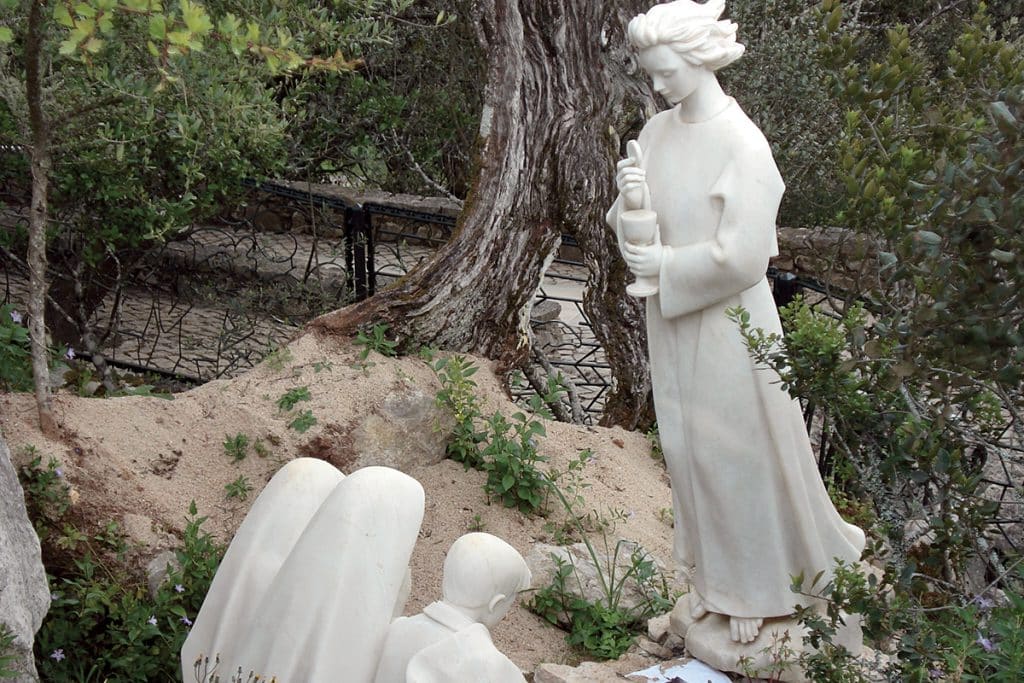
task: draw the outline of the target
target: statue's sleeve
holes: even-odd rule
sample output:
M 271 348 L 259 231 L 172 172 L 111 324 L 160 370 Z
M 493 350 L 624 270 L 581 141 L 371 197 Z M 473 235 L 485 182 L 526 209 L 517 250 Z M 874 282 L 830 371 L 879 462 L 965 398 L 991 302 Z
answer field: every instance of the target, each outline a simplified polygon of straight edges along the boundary
M 769 258 L 778 254 L 778 248 L 775 222 L 781 198 L 785 188 L 766 140 L 758 133 L 757 138 L 748 137 L 743 146 L 732 154 L 723 171 L 710 190 L 711 200 L 721 204 L 721 217 L 712 239 L 683 246 L 666 246 L 659 278 L 660 309 L 663 317 L 670 318 L 693 313 L 737 294 L 759 282 L 765 276 Z

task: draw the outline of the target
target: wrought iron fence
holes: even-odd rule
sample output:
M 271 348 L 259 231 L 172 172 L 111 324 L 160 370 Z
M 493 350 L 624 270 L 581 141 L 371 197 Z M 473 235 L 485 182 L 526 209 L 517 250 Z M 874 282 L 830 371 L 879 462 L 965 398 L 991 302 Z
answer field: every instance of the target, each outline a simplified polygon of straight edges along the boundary
M 411 269 L 449 239 L 460 209 L 454 202 L 372 193 L 359 193 L 336 187 L 289 182 L 251 183 L 243 200 L 215 220 L 183 230 L 100 283 L 109 293 L 89 319 L 99 350 L 111 364 L 195 383 L 236 374 L 252 366 L 314 316 L 368 296 Z M 536 373 L 560 373 L 576 399 L 582 421 L 593 423 L 601 413 L 611 383 L 609 366 L 581 305 L 588 275 L 572 239 L 564 236 L 560 256 L 550 265 L 533 304 Z M 3 251 L 3 301 L 27 301 L 27 269 L 13 246 L 26 225 L 24 206 L 6 203 L 0 228 L 7 237 Z M 821 290 L 815 283 L 770 271 L 781 304 L 799 291 Z M 536 388 L 536 375 L 526 372 Z

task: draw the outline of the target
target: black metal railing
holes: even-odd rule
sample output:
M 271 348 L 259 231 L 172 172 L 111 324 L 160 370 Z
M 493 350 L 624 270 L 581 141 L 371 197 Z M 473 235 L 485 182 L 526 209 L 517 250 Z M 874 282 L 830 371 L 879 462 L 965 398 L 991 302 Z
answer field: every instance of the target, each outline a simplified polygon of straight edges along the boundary
M 369 296 L 403 274 L 451 238 L 459 208 L 457 204 L 301 183 L 275 181 L 248 183 L 247 193 L 239 204 L 215 219 L 182 231 L 104 285 L 110 292 L 89 321 L 98 334 L 100 350 L 113 365 L 196 382 L 233 375 L 255 365 L 270 349 L 286 341 L 308 318 Z M 593 333 L 582 304 L 588 273 L 572 238 L 564 236 L 559 256 L 550 266 L 533 303 L 536 364 L 562 375 L 583 410 L 582 420 L 591 424 L 600 416 L 612 381 L 604 351 Z M 27 271 L 10 250 L 4 252 L 3 300 L 24 300 Z M 824 291 L 817 283 L 770 271 L 778 304 L 787 303 L 797 292 Z M 11 228 L 24 218 L 13 208 L 1 225 Z

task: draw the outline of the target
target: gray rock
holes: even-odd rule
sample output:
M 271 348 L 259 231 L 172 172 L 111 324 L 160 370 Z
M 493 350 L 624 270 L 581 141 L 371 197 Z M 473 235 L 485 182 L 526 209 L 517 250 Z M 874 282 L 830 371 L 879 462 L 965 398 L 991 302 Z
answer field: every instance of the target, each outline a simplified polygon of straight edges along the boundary
M 169 574 L 170 570 L 180 570 L 181 566 L 177 559 L 176 553 L 166 549 L 154 557 L 147 565 L 147 579 L 149 594 L 155 599 L 159 589 L 166 580 Z
M 603 663 L 591 662 L 585 662 L 576 667 L 561 664 L 545 663 L 538 666 L 534 672 L 534 683 L 620 683 L 624 680 L 639 680 L 625 678 L 626 674 L 645 669 L 657 661 L 654 658 L 638 654 L 627 654 L 617 660 Z
M 561 312 L 561 304 L 554 300 L 546 299 L 537 303 L 531 308 L 530 313 L 531 322 L 536 323 L 550 322 L 559 319 Z
M 454 427 L 454 417 L 437 405 L 434 397 L 416 388 L 403 385 L 401 390 L 388 397 L 380 408 L 368 415 L 352 432 L 354 450 L 357 457 L 350 470 L 373 465 L 387 466 L 407 472 L 416 465 L 435 464 L 445 458 L 448 437 Z
M 39 681 L 32 655 L 33 640 L 50 606 L 50 593 L 42 560 L 39 540 L 27 515 L 23 491 L 17 477 L 6 442 L 0 437 L 0 619 L 15 636 L 15 660 L 13 667 L 18 673 L 12 680 L 18 683 Z
M 566 582 L 566 591 L 592 602 L 606 600 L 597 568 L 585 544 L 579 543 L 567 547 L 536 543 L 525 558 L 533 577 L 531 589 L 541 589 L 550 585 L 556 571 L 556 562 L 554 556 L 575 566 L 579 581 L 572 577 Z M 624 586 L 619 606 L 626 610 L 638 609 L 646 603 L 652 587 L 642 587 L 631 577 Z M 637 547 L 635 543 L 622 541 L 616 562 L 616 577 L 622 577 L 631 565 L 631 554 Z M 610 573 L 612 557 L 598 552 L 596 557 L 607 580 Z M 664 567 L 655 559 L 657 569 L 664 573 Z M 582 583 L 582 594 L 579 588 Z
M 670 632 L 670 614 L 663 614 L 648 620 L 648 637 L 656 643 L 663 644 L 667 638 Z

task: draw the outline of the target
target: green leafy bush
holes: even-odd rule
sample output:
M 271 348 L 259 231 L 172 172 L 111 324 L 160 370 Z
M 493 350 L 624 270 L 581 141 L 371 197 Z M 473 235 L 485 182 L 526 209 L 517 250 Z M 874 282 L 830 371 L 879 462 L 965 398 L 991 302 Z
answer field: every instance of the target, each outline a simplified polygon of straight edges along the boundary
M 831 641 L 841 621 L 854 613 L 861 615 L 867 644 L 891 652 L 894 656 L 882 666 L 882 674 L 889 680 L 914 681 L 946 680 L 961 681 L 1020 681 L 1024 675 L 1024 598 L 1021 594 L 1024 576 L 1019 570 L 1000 578 L 1008 590 L 977 595 L 941 596 L 927 577 L 909 572 L 898 573 L 890 566 L 882 576 L 864 574 L 853 567 L 839 564 L 833 582 L 818 588 L 813 580 L 806 587 L 799 577 L 794 590 L 826 599 L 826 611 L 802 607 L 797 615 L 808 630 L 805 641 L 819 650 L 804 654 L 795 662 L 815 681 L 860 681 L 879 680 L 875 662 L 854 659 Z
M 438 406 L 448 409 L 455 419 L 455 425 L 446 448 L 447 456 L 454 461 L 462 463 L 468 468 L 481 469 L 483 465 L 481 446 L 486 436 L 477 426 L 482 417 L 479 401 L 475 393 L 476 383 L 470 378 L 479 370 L 462 356 L 456 356 L 444 357 L 432 362 L 431 366 L 441 383 L 442 388 L 436 395 L 435 401 Z
M 205 518 L 197 516 L 196 504 L 190 504 L 182 546 L 176 553 L 179 568 L 169 567 L 168 577 L 151 598 L 144 579 L 128 569 L 126 559 L 130 550 L 117 524 L 109 523 L 97 532 L 84 533 L 69 516 L 68 487 L 55 460 L 43 469 L 38 457 L 19 470 L 30 514 L 43 541 L 51 593 L 51 607 L 35 639 L 36 664 L 43 680 L 56 683 L 100 680 L 135 681 L 180 680 L 180 648 L 207 592 L 224 550 L 201 528 Z
M 500 413 L 496 413 L 487 420 L 483 448 L 481 452 L 482 468 L 488 475 L 484 488 L 490 498 L 498 499 L 507 507 L 515 507 L 528 514 L 542 513 L 546 496 L 546 480 L 538 465 L 546 461 L 546 457 L 538 453 L 536 447 L 536 437 L 547 435 L 541 421 L 527 417 L 523 412 L 513 414 L 511 422 Z
M 28 330 L 22 323 L 22 316 L 11 304 L 0 306 L 0 389 L 7 391 L 30 391 L 33 385 Z

